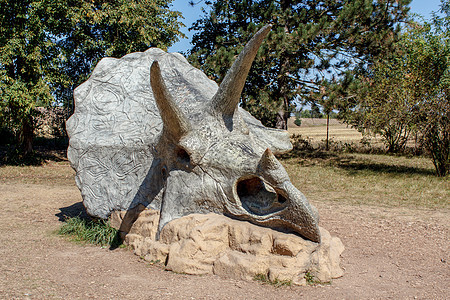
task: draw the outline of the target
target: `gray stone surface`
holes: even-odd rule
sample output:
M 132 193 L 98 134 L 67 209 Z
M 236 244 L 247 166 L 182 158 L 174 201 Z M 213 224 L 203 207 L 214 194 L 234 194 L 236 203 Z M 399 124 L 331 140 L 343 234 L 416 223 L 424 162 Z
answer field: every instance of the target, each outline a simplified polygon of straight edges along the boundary
M 214 212 L 261 225 L 295 232 L 315 242 L 320 242 L 317 211 L 291 183 L 285 170 L 272 154 L 288 152 L 292 147 L 287 132 L 265 127 L 247 112 L 238 107 L 239 98 L 249 69 L 261 42 L 271 27 L 267 26 L 256 34 L 243 50 L 219 87 L 199 70 L 193 67 L 180 54 L 170 54 L 156 48 L 152 48 L 142 53 L 132 53 L 119 59 L 105 58 L 99 62 L 89 79 L 74 91 L 75 112 L 67 122 L 67 130 L 70 137 L 68 157 L 76 173 L 76 182 L 82 194 L 84 204 L 89 214 L 106 219 L 113 210 L 128 210 L 140 204 L 160 211 L 159 232 L 168 221 L 190 214 Z

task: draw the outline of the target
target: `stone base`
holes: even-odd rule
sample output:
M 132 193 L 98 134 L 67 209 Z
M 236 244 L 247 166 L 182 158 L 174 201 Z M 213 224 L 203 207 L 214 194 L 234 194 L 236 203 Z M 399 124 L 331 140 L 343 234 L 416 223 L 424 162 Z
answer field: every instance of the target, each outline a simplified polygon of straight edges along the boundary
M 322 240 L 320 244 L 306 240 L 296 235 L 283 233 L 267 228 L 257 226 L 247 222 L 234 220 L 221 215 L 213 214 L 194 214 L 171 221 L 161 231 L 159 241 L 155 239 L 158 226 L 159 211 L 149 209 L 145 209 L 141 206 L 131 211 L 125 212 L 114 212 L 111 216 L 111 225 L 121 231 L 125 243 L 133 248 L 136 254 L 151 262 L 160 262 L 164 264 L 166 269 L 176 272 L 191 274 L 213 274 L 240 279 L 250 280 L 259 275 L 267 276 L 269 280 L 288 281 L 298 285 L 306 285 L 305 274 L 312 275 L 316 281 L 328 282 L 343 275 L 343 270 L 340 266 L 340 255 L 344 250 L 344 246 L 339 238 L 331 236 L 327 230 L 320 228 Z

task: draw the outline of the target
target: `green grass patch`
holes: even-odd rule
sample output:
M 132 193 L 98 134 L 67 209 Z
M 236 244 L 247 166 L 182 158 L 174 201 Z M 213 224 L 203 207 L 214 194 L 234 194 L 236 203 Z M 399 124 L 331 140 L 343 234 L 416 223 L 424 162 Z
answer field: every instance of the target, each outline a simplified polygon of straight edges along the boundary
M 259 281 L 265 284 L 269 284 L 276 287 L 286 286 L 290 286 L 292 285 L 292 281 L 290 280 L 280 280 L 277 278 L 274 280 L 270 280 L 266 274 L 256 274 L 253 279 L 256 281 Z
M 61 227 L 58 232 L 59 235 L 69 236 L 72 240 L 80 242 L 85 242 L 97 245 L 104 246 L 110 246 L 111 248 L 115 248 L 119 247 L 122 243 L 119 236 L 118 230 L 110 226 L 109 222 L 104 220 L 99 220 L 93 219 L 89 220 L 78 217 L 73 217 L 65 220 L 64 224 Z

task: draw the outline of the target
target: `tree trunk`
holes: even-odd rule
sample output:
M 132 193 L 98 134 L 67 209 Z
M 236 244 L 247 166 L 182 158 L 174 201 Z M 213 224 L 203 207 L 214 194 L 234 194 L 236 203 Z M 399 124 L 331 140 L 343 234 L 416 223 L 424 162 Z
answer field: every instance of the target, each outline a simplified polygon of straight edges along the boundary
M 289 103 L 287 81 L 287 77 L 289 73 L 290 65 L 290 61 L 288 53 L 284 49 L 281 57 L 281 61 L 280 78 L 279 83 L 280 87 L 279 92 L 280 96 L 283 100 L 282 106 L 277 113 L 277 117 L 276 128 L 286 130 L 288 129 L 288 119 L 290 116 L 289 107 Z M 281 0 L 281 7 L 284 12 L 286 10 L 292 6 L 291 0 Z M 284 26 L 284 31 L 286 35 L 290 34 L 289 30 L 289 26 L 288 19 L 286 19 L 286 23 Z
M 327 113 L 327 121 L 326 136 L 326 151 L 330 150 L 329 149 L 329 115 L 331 114 Z
M 279 111 L 278 110 L 277 117 L 276 128 L 279 129 L 287 130 L 288 128 L 288 124 L 289 112 L 287 112 L 283 109 Z
M 30 114 L 30 116 L 25 117 L 22 127 L 22 131 L 20 135 L 20 139 L 21 149 L 24 155 L 26 156 L 32 153 L 33 149 L 33 143 L 34 131 L 33 122 L 33 118 Z

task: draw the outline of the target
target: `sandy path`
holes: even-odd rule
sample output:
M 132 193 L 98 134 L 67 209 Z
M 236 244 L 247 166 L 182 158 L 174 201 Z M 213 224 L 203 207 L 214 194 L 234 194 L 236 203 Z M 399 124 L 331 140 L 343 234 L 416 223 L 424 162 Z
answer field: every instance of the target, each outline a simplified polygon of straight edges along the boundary
M 298 299 L 450 299 L 449 231 L 450 211 L 435 211 L 346 206 L 333 203 L 315 203 L 321 214 L 321 225 L 340 238 L 346 247 L 343 257 L 343 265 L 346 270 L 345 276 L 333 281 L 331 285 L 277 288 L 257 282 L 246 282 L 212 276 L 193 276 L 171 273 L 143 261 L 126 249 L 109 250 L 93 246 L 82 246 L 69 242 L 54 234 L 61 224 L 57 216 L 81 200 L 78 189 L 73 186 L 51 186 L 27 184 L 0 184 L 0 228 L 3 234 L 2 244 L 0 248 L 0 299 L 51 299 L 55 298 L 76 299 Z

